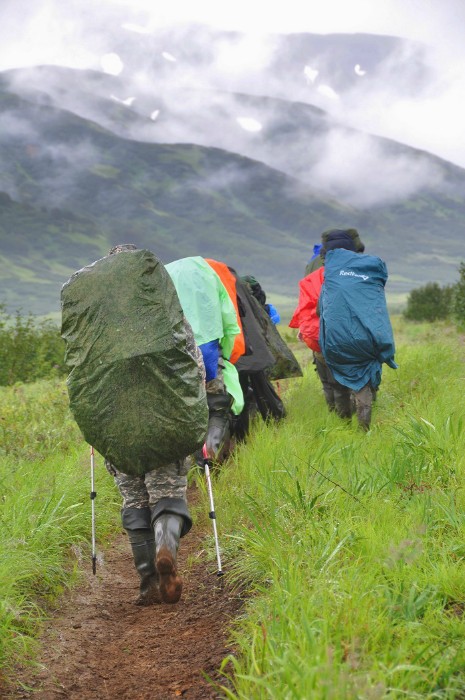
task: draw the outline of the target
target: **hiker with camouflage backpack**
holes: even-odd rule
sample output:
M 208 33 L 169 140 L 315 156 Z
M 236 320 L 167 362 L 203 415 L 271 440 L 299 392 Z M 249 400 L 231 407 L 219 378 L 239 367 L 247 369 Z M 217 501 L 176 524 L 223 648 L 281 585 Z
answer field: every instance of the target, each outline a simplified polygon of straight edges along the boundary
M 137 249 L 132 243 L 112 247 L 108 256 L 75 273 L 62 289 L 62 336 L 66 343 L 66 359 L 70 372 L 67 381 L 71 410 L 87 442 L 99 451 L 123 498 L 122 523 L 129 539 L 136 569 L 140 577 L 140 591 L 135 604 L 175 603 L 180 599 L 183 582 L 177 571 L 177 555 L 180 539 L 190 531 L 192 522 L 186 499 L 188 456 L 203 445 L 208 423 L 204 363 L 170 278 L 163 265 L 150 251 Z

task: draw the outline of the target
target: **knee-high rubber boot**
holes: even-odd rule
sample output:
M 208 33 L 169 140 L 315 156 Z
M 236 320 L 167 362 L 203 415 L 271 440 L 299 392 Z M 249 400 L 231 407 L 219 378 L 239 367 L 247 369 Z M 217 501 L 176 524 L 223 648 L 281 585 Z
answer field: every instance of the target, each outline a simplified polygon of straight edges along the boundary
M 371 385 L 368 383 L 359 391 L 355 393 L 356 413 L 359 425 L 363 430 L 367 431 L 370 429 L 372 412 L 373 392 Z
M 154 528 L 156 548 L 156 568 L 159 575 L 159 582 L 161 597 L 164 602 L 169 603 L 174 603 L 178 602 L 181 596 L 183 583 L 182 579 L 177 572 L 177 553 L 183 522 L 182 517 L 169 513 L 165 513 L 155 520 L 154 524 Z
M 207 434 L 206 439 L 206 445 L 209 456 L 214 456 L 219 461 L 225 458 L 229 450 L 230 436 L 230 416 L 229 412 L 232 404 L 232 398 L 228 393 L 214 394 L 207 392 L 207 400 L 209 411 L 209 417 Z
M 135 601 L 136 605 L 149 605 L 162 602 L 159 586 L 159 576 L 155 564 L 155 540 L 153 530 L 151 526 L 151 513 L 149 508 L 138 509 L 134 508 L 128 508 L 122 510 L 122 521 L 127 533 L 132 550 L 135 566 L 140 578 L 139 595 Z
M 331 372 L 327 366 L 322 354 L 314 352 L 313 355 L 315 367 L 315 370 L 318 375 L 322 385 L 325 400 L 330 411 L 335 411 L 334 381 Z
M 342 418 L 350 419 L 352 415 L 351 396 L 351 392 L 349 388 L 335 382 L 334 387 L 335 409 L 336 413 Z
M 156 555 L 156 567 L 159 577 L 159 587 L 162 601 L 168 603 L 176 603 L 181 598 L 183 582 L 177 571 L 177 554 L 180 538 L 190 530 L 192 523 L 185 499 L 165 497 L 159 501 L 152 510 L 152 523 L 155 537 Z

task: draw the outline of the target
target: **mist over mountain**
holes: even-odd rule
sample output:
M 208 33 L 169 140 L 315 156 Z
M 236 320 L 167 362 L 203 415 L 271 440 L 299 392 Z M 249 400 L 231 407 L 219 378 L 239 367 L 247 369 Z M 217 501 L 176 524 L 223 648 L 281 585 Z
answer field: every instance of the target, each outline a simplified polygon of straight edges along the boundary
M 272 35 L 263 39 L 262 54 L 254 46 L 255 65 L 247 57 L 247 36 L 192 26 L 144 34 L 142 27 L 117 25 L 100 48 L 103 70 L 83 70 L 60 66 L 33 66 L 0 72 L 0 266 L 4 298 L 11 309 L 20 307 L 40 314 L 58 310 L 60 286 L 75 269 L 103 255 L 113 243 L 129 241 L 151 249 L 165 262 L 187 255 L 213 256 L 234 266 L 240 274 L 256 274 L 268 292 L 293 303 L 306 262 L 322 231 L 331 227 L 358 226 L 368 251 L 385 258 L 390 274 L 388 292 L 397 298 L 426 281 L 453 282 L 463 250 L 463 219 L 465 212 L 465 170 L 432 154 L 355 127 L 351 105 L 363 102 L 367 93 L 386 94 L 386 80 L 397 95 L 421 95 L 428 89 L 431 69 L 424 46 L 396 38 L 365 35 Z

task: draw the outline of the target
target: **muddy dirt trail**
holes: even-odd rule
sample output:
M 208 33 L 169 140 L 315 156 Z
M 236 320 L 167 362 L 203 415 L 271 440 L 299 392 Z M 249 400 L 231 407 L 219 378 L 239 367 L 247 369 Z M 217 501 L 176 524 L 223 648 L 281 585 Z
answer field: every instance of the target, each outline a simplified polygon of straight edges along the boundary
M 179 603 L 140 607 L 132 604 L 138 591 L 138 579 L 127 538 L 123 533 L 112 542 L 93 577 L 90 564 L 83 584 L 61 599 L 48 624 L 48 630 L 41 636 L 42 652 L 39 657 L 39 669 L 33 673 L 30 668 L 19 669 L 14 687 L 9 689 L 5 697 L 12 700 L 40 697 L 45 700 L 88 700 L 92 699 L 141 700 L 170 700 L 181 697 L 190 700 L 207 700 L 223 696 L 205 679 L 204 673 L 214 680 L 219 680 L 218 669 L 223 659 L 231 650 L 228 646 L 228 625 L 241 609 L 240 595 L 231 591 L 226 577 L 216 577 L 216 563 L 208 560 L 201 541 L 209 526 L 208 518 L 206 523 L 195 526 L 181 542 L 179 553 L 179 570 L 184 580 L 183 595 Z M 191 501 L 197 495 L 191 492 Z

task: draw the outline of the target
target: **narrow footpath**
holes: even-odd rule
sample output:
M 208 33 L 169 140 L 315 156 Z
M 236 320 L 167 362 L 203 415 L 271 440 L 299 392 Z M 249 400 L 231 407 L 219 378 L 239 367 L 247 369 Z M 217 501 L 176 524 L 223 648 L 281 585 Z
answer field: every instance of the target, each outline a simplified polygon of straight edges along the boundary
M 194 528 L 181 542 L 179 554 L 179 570 L 184 579 L 183 595 L 179 603 L 140 607 L 132 604 L 138 591 L 138 577 L 134 568 L 127 537 L 121 533 L 105 551 L 94 577 L 89 564 L 83 584 L 62 597 L 48 624 L 48 630 L 42 635 L 38 669 L 24 668 L 18 670 L 16 686 L 8 691 L 6 698 L 13 700 L 39 697 L 44 700 L 88 700 L 92 699 L 131 700 L 171 700 L 179 697 L 188 700 L 208 700 L 222 697 L 204 676 L 219 680 L 218 669 L 223 659 L 231 650 L 228 644 L 228 626 L 239 613 L 242 605 L 240 595 L 229 590 L 226 576 L 220 579 L 216 574 L 216 562 L 207 559 L 202 540 L 209 522 Z

